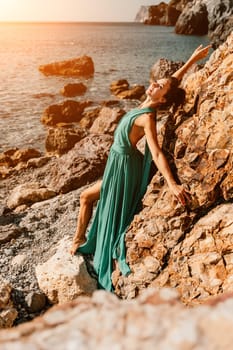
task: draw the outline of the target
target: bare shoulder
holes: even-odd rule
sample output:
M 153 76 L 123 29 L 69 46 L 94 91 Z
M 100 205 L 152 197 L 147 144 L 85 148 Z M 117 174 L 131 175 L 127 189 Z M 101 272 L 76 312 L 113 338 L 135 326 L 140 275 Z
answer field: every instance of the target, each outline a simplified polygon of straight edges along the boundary
M 144 113 L 137 117 L 135 121 L 135 125 L 137 125 L 137 126 L 145 128 L 148 125 L 154 124 L 156 123 L 156 119 L 154 113 Z

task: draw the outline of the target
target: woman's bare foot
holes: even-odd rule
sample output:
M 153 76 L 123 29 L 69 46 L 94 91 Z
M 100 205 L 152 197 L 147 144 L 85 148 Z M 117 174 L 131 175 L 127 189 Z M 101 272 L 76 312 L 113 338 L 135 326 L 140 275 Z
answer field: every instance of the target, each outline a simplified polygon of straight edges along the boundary
M 73 242 L 72 245 L 71 249 L 70 250 L 70 254 L 73 255 L 75 254 L 78 248 L 86 242 L 86 239 L 84 238 L 80 239 L 78 239 Z

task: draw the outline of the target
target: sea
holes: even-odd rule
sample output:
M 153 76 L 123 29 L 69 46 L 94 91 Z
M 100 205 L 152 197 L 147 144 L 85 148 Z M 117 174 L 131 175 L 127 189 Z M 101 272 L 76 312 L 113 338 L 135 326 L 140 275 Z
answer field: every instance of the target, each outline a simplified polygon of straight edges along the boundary
M 157 26 L 150 26 L 135 22 L 130 23 L 0 23 L 0 126 L 1 130 L 0 145 L 0 153 L 14 147 L 23 148 L 34 147 L 44 152 L 46 129 L 40 122 L 40 118 L 44 110 L 50 105 L 63 102 L 65 98 L 59 93 L 65 84 L 72 82 L 82 82 L 87 86 L 88 90 L 84 97 L 71 98 L 77 100 L 91 100 L 96 104 L 104 100 L 112 99 L 109 88 L 112 81 L 120 79 L 127 79 L 130 85 L 137 84 L 147 86 L 149 81 L 150 69 L 157 60 L 163 57 L 173 60 L 186 60 L 197 46 L 210 43 L 207 36 L 193 36 L 175 35 L 173 27 Z M 53 76 L 47 77 L 37 70 L 40 65 L 63 60 L 68 60 L 83 55 L 87 55 L 93 58 L 95 69 L 94 77 L 90 79 L 78 79 Z

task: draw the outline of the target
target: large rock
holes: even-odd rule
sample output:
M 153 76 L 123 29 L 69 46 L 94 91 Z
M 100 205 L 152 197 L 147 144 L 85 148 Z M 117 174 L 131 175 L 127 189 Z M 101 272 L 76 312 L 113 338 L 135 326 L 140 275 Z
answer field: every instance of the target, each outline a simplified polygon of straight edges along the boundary
M 12 327 L 13 324 L 17 316 L 17 312 L 13 305 L 13 303 L 11 299 L 11 295 L 12 287 L 7 281 L 3 280 L 1 276 L 0 277 L 0 329 L 3 328 L 7 328 Z
M 41 157 L 41 152 L 37 150 L 32 148 L 23 149 L 13 148 L 15 149 L 10 149 L 0 154 L 0 166 L 10 167 L 14 167 L 20 163 L 24 163 L 33 158 L 37 158 Z
M 187 4 L 188 3 L 193 0 L 170 0 L 168 4 L 162 2 L 158 5 L 145 6 L 141 6 L 136 16 L 135 21 L 137 22 L 141 22 L 145 24 L 158 25 L 164 25 L 173 26 L 175 25 L 177 20 Z
M 115 107 L 116 108 L 103 107 L 100 111 L 99 115 L 98 116 L 93 123 L 90 129 L 91 134 L 92 133 L 101 134 L 108 134 L 113 135 L 118 123 L 122 117 L 125 113 L 125 111 L 119 108 Z
M 232 170 L 233 158 L 233 114 L 233 82 L 232 78 L 233 64 L 233 33 L 224 45 L 214 52 L 202 70 L 189 76 L 184 83 L 187 93 L 187 101 L 183 110 L 178 111 L 173 122 L 171 116 L 167 123 L 167 130 L 163 131 L 163 137 L 170 137 L 162 142 L 166 154 L 173 155 L 174 162 L 171 166 L 175 175 L 189 190 L 191 197 L 186 208 L 180 205 L 158 175 L 153 178 L 144 200 L 144 210 L 136 216 L 126 236 L 127 257 L 132 273 L 126 277 L 120 276 L 116 270 L 114 273 L 114 281 L 117 294 L 125 298 L 135 297 L 139 293 L 150 285 L 172 285 L 180 290 L 183 300 L 188 303 L 199 302 L 213 295 L 221 293 L 223 289 L 233 291 L 230 281 L 233 277 L 231 269 L 230 252 L 227 247 L 231 246 L 232 237 L 231 232 L 231 215 L 233 207 L 225 202 L 233 199 L 233 174 Z M 194 242 L 187 249 L 182 252 L 182 248 L 186 243 L 185 237 Z M 194 263 L 196 269 L 192 276 L 191 266 Z M 203 274 L 202 278 L 197 277 L 199 272 Z M 209 213 L 206 218 L 200 219 Z M 219 208 L 219 203 L 224 203 Z M 213 206 L 217 208 L 212 211 Z
M 65 85 L 61 91 L 61 94 L 66 97 L 72 97 L 82 95 L 86 93 L 87 87 L 82 83 L 70 83 L 66 85 Z
M 209 35 L 211 42 L 215 48 L 225 41 L 232 31 L 233 25 L 233 5 L 232 0 L 208 0 L 207 3 L 208 8 L 209 26 Z
M 69 60 L 67 60 L 39 66 L 39 71 L 48 76 L 49 75 L 58 75 L 76 77 L 92 77 L 94 73 L 94 64 L 92 58 L 88 56 L 84 55 L 84 56 Z
M 110 89 L 111 93 L 115 95 L 116 96 L 120 93 L 129 89 L 129 84 L 127 80 L 125 79 L 119 79 L 121 80 L 113 81 L 110 85 Z
M 173 74 L 180 68 L 183 66 L 184 62 L 176 62 L 168 60 L 164 58 L 162 58 L 155 62 L 155 63 L 151 69 L 150 74 L 150 80 L 153 81 L 163 78 L 169 77 Z
M 27 184 L 23 184 L 16 186 L 10 194 L 7 200 L 7 206 L 11 209 L 13 209 L 19 206 L 24 204 L 26 205 L 30 205 L 36 202 L 46 200 L 55 196 L 56 192 L 45 187 L 40 185 L 39 183 L 25 183 Z
M 41 122 L 46 125 L 51 126 L 55 126 L 60 123 L 68 123 L 79 122 L 83 116 L 82 114 L 84 110 L 91 103 L 87 102 L 79 102 L 71 100 L 67 100 L 59 104 L 57 104 L 49 106 L 44 112 L 41 118 Z
M 187 350 L 191 349 L 208 350 L 218 349 L 229 350 L 233 341 L 232 329 L 233 325 L 232 315 L 233 311 L 232 293 L 218 300 L 213 300 L 212 304 L 204 307 L 186 308 L 178 302 L 176 293 L 172 290 L 163 289 L 159 292 L 149 290 L 139 298 L 133 301 L 121 301 L 112 294 L 102 291 L 95 292 L 92 298 L 80 297 L 74 301 L 66 304 L 55 306 L 41 317 L 36 319 L 32 322 L 21 325 L 11 330 L 0 332 L 0 346 L 2 350 L 23 349 L 46 350 L 55 349 L 59 350 L 68 349 L 113 349 L 159 349 Z
M 68 153 L 60 157 L 50 171 L 47 178 L 47 183 L 57 192 L 66 193 L 92 182 L 102 176 L 105 166 L 109 150 L 112 143 L 112 137 L 109 135 L 105 135 L 91 134 L 77 143 L 75 145 Z
M 142 97 L 145 93 L 145 87 L 141 85 L 130 86 L 127 80 L 123 79 L 121 79 L 117 81 L 113 81 L 110 86 L 110 90 L 112 94 L 121 99 L 141 99 Z
M 191 3 L 186 6 L 185 9 L 179 17 L 176 23 L 175 28 L 175 32 L 178 34 L 202 35 L 206 35 L 208 32 L 208 13 L 206 5 L 202 2 L 200 1 L 196 1 L 195 4 Z
M 87 131 L 84 129 L 74 124 L 63 124 L 56 128 L 49 128 L 47 134 L 45 142 L 45 146 L 47 153 L 52 154 L 61 155 L 66 153 L 71 149 L 73 148 L 76 143 L 86 136 L 87 136 Z
M 69 252 L 71 245 L 71 241 L 66 238 L 59 242 L 56 254 L 51 257 L 48 261 L 36 267 L 36 274 L 39 286 L 52 304 L 59 303 L 61 304 L 75 299 L 81 295 L 91 295 L 97 288 L 97 283 L 95 279 L 91 278 L 87 271 L 86 265 L 83 257 L 80 255 L 71 256 Z
M 25 169 L 32 168 L 38 168 L 46 164 L 50 159 L 50 157 L 43 156 L 40 151 L 32 148 L 22 149 L 14 148 L 6 151 L 0 154 L 0 180 L 8 177 L 11 175 L 16 174 Z
M 140 9 L 137 14 L 135 20 L 137 22 L 141 22 L 145 24 L 154 25 L 174 25 L 180 13 L 180 12 L 176 10 L 176 8 L 163 2 L 162 1 L 159 5 L 143 6 L 140 7 Z

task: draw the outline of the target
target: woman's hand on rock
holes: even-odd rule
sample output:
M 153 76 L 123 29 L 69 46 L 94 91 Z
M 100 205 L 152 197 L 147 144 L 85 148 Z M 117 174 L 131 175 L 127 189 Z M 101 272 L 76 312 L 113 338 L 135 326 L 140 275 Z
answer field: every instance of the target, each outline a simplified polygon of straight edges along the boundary
M 185 189 L 183 185 L 173 184 L 171 188 L 171 192 L 172 191 L 174 195 L 180 203 L 184 206 L 186 205 L 187 201 L 191 201 L 189 200 L 191 199 L 189 191 L 186 189 Z

